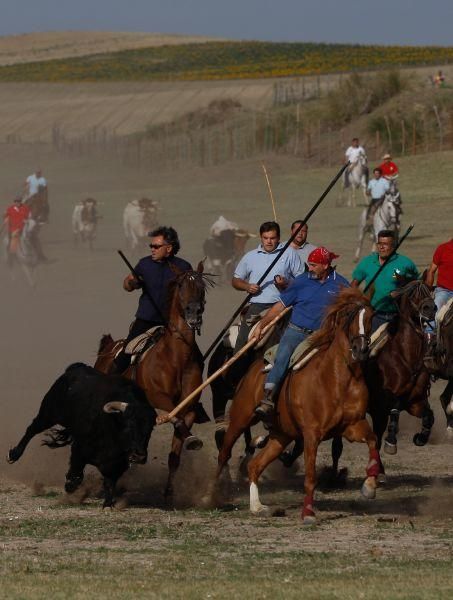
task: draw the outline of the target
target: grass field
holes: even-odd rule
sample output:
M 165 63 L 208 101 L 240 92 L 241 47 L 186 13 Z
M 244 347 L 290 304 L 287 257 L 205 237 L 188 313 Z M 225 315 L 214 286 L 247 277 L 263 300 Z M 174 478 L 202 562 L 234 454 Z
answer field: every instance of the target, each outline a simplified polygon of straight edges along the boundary
M 62 492 L 68 450 L 50 451 L 35 440 L 17 465 L 0 464 L 0 597 L 9 598 L 222 598 L 416 598 L 451 597 L 451 560 L 453 553 L 453 530 L 451 452 L 438 399 L 443 384 L 434 384 L 430 399 L 437 418 L 430 445 L 417 449 L 410 440 L 420 424 L 410 417 L 402 418 L 398 455 L 384 458 L 389 483 L 379 488 L 376 501 L 363 501 L 358 494 L 368 456 L 362 444 L 347 445 L 341 464 L 350 470 L 347 488 L 333 491 L 321 486 L 317 496 L 318 526 L 303 529 L 299 516 L 304 467 L 287 472 L 279 464 L 269 470 L 261 484 L 262 500 L 282 515 L 260 519 L 249 516 L 247 486 L 241 480 L 234 484 L 223 510 L 199 509 L 199 499 L 216 466 L 212 423 L 196 427 L 206 446 L 196 456 L 185 454 L 176 485 L 175 507 L 165 507 L 162 497 L 170 432 L 165 426 L 152 433 L 148 465 L 129 472 L 123 481 L 125 510 L 101 511 L 101 501 L 90 495 L 83 504 L 68 503 Z M 38 160 L 50 182 L 51 222 L 43 234 L 44 247 L 52 262 L 38 271 L 38 288 L 32 294 L 19 274 L 12 281 L 2 265 L 0 272 L 2 283 L 0 390 L 2 398 L 2 419 L 0 423 L 0 456 L 16 441 L 34 414 L 45 392 L 66 365 L 78 359 L 93 363 L 98 338 L 109 329 L 116 336 L 125 334 L 138 300 L 120 289 L 125 270 L 116 256 L 116 249 L 124 246 L 120 217 L 126 201 L 146 194 L 161 202 L 160 222 L 175 225 L 182 239 L 181 255 L 194 263 L 202 257 L 201 243 L 219 213 L 252 231 L 273 215 L 259 162 L 238 163 L 215 169 L 199 169 L 152 175 L 88 157 L 68 160 L 54 154 L 44 145 L 0 145 L 3 173 L 0 191 L 5 204 Z M 429 263 L 434 246 L 452 236 L 453 208 L 452 152 L 399 159 L 404 207 L 403 229 L 413 220 L 416 226 L 403 249 L 422 269 Z M 280 221 L 285 235 L 293 219 L 304 216 L 338 169 L 301 170 L 299 160 L 270 156 L 267 162 Z M 310 239 L 339 253 L 338 271 L 350 278 L 359 210 L 335 207 L 335 188 L 310 221 Z M 72 246 L 70 221 L 73 204 L 89 194 L 97 199 L 102 216 L 94 253 Z M 226 285 L 209 292 L 200 347 L 206 348 L 243 296 Z M 329 445 L 322 445 L 319 468 L 329 463 Z M 242 447 L 238 444 L 231 464 L 235 475 Z
M 214 80 L 312 75 L 329 73 L 411 66 L 445 64 L 453 61 L 453 47 L 391 46 L 371 46 L 346 44 L 284 43 L 249 41 L 211 41 L 211 42 L 156 46 L 94 55 L 0 66 L 0 81 L 58 82 L 67 81 L 119 81 L 182 80 Z

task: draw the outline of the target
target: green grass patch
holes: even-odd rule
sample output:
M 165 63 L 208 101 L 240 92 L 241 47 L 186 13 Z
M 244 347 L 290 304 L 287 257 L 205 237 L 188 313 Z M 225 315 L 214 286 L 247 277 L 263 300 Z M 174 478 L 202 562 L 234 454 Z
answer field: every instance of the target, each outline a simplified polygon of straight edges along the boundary
M 250 41 L 246 42 L 213 42 L 162 46 L 94 55 L 4 66 L 0 68 L 0 81 L 63 81 L 166 80 L 171 79 L 194 80 L 253 78 L 306 75 L 355 70 L 442 63 L 453 61 L 453 47 L 419 46 L 395 46 L 301 43 L 278 43 Z

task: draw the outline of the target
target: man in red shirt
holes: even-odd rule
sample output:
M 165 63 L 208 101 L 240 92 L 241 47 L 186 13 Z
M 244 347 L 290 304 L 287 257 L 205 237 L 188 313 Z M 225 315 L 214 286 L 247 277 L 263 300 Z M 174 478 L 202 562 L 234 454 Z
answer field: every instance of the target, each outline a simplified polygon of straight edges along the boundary
M 392 179 L 398 176 L 399 170 L 396 164 L 392 160 L 391 154 L 386 153 L 382 158 L 383 162 L 379 167 L 381 170 L 383 178 L 384 177 L 387 179 Z
M 438 310 L 449 301 L 450 298 L 453 298 L 453 238 L 451 240 L 438 246 L 434 253 L 431 265 L 428 271 L 426 279 L 426 283 L 431 286 L 434 284 L 435 273 L 437 272 L 437 285 L 435 291 L 435 302 Z
M 8 236 L 9 240 L 8 245 L 8 254 L 16 254 L 19 244 L 20 237 L 24 224 L 30 213 L 30 209 L 27 205 L 23 204 L 20 196 L 16 196 L 14 203 L 7 208 L 4 214 L 4 220 L 3 227 L 7 225 Z
M 437 284 L 434 297 L 435 303 L 438 311 L 453 298 L 453 238 L 451 240 L 438 246 L 434 253 L 431 265 L 427 273 L 426 280 L 427 285 L 433 286 L 436 272 L 437 272 Z M 431 371 L 436 372 L 438 367 L 436 352 L 436 344 L 437 346 L 436 334 L 432 326 L 427 329 L 428 345 L 427 354 L 425 358 L 425 364 Z

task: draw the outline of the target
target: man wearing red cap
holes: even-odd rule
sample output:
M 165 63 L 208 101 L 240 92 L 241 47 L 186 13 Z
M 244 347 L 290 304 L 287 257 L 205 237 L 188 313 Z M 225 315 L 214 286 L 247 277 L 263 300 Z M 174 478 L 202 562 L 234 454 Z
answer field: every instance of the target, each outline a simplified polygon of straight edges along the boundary
M 280 341 L 273 367 L 268 373 L 264 386 L 264 399 L 255 411 L 256 415 L 264 421 L 269 422 L 273 416 L 274 402 L 280 383 L 283 379 L 288 367 L 292 353 L 301 342 L 315 330 L 320 327 L 325 311 L 342 287 L 349 287 L 349 282 L 335 271 L 330 263 L 339 256 L 321 246 L 312 251 L 308 257 L 308 271 L 296 277 L 294 281 L 285 291 L 281 292 L 279 301 L 270 308 L 257 327 L 255 336 L 260 337 L 262 329 L 276 316 L 288 306 L 293 306 L 290 322 Z

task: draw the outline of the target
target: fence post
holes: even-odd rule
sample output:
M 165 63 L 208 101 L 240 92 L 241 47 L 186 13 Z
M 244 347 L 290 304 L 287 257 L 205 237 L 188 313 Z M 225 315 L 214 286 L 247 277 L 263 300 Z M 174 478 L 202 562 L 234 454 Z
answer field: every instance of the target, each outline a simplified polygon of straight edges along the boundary
M 415 118 L 413 122 L 412 133 L 412 154 L 415 155 L 416 155 L 417 151 L 416 136 L 417 135 L 416 130 L 416 123 Z
M 401 154 L 403 155 L 405 154 L 406 138 L 405 123 L 404 119 L 402 120 L 401 121 Z
M 433 107 L 436 117 L 439 129 L 439 149 L 441 152 L 443 145 L 443 133 L 442 124 L 438 110 L 436 105 L 433 106 Z
M 389 144 L 389 151 L 393 150 L 392 149 L 392 136 L 391 132 L 390 123 L 387 115 L 385 115 L 384 118 L 385 121 L 388 134 Z
M 380 153 L 380 131 L 377 129 L 375 133 L 375 160 L 379 160 Z

